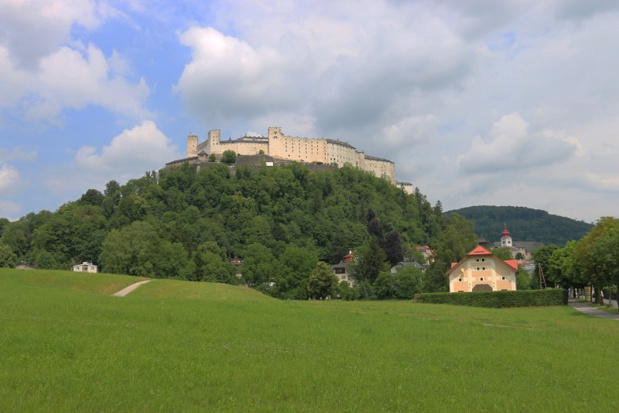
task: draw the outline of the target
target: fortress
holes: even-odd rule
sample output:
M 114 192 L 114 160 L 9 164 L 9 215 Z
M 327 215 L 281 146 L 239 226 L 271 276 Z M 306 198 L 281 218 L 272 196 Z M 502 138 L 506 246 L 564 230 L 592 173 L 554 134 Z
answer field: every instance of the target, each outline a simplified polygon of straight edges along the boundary
M 320 138 L 307 138 L 288 136 L 283 134 L 280 127 L 268 127 L 268 136 L 246 136 L 233 140 L 221 141 L 221 130 L 210 130 L 206 141 L 199 143 L 197 135 L 190 134 L 187 138 L 187 159 L 181 160 L 169 163 L 169 166 L 185 161 L 204 159 L 205 161 L 212 154 L 219 160 L 224 151 L 231 150 L 238 155 L 267 155 L 275 160 L 300 162 L 330 165 L 341 167 L 347 163 L 362 170 L 373 173 L 376 177 L 381 177 L 403 189 L 406 193 L 412 193 L 412 184 L 404 182 L 396 182 L 395 173 L 395 165 L 392 161 L 367 155 L 359 151 L 349 143 L 337 140 Z

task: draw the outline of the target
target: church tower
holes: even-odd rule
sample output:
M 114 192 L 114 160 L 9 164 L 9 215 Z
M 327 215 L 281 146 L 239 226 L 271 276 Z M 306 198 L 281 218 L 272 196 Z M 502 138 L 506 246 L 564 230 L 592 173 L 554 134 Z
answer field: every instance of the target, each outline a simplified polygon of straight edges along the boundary
M 512 239 L 508 230 L 506 226 L 506 224 L 504 224 L 504 230 L 503 230 L 500 243 L 501 243 L 501 247 L 512 247 Z

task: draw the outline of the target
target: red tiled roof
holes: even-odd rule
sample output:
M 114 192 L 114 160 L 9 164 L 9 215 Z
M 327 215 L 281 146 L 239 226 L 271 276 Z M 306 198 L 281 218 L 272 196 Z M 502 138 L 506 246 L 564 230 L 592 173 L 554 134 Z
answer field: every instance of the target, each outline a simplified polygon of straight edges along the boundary
M 502 238 L 505 237 L 509 237 L 510 235 L 510 234 L 506 226 L 507 225 L 504 225 L 504 229 L 502 233 Z
M 515 270 L 517 271 L 518 269 L 518 260 L 504 260 L 504 261 L 507 265 L 511 267 Z
M 489 255 L 493 255 L 490 251 L 483 247 L 479 245 L 466 255 L 468 256 L 472 256 Z
M 453 271 L 453 269 L 465 261 L 466 261 L 467 257 L 478 256 L 491 256 L 495 257 L 498 262 L 501 262 L 513 269 L 517 271 L 518 269 L 518 260 L 502 260 L 494 255 L 494 254 L 485 248 L 481 246 L 477 246 L 477 247 L 467 254 L 468 255 L 458 262 L 451 263 L 451 268 L 446 273 L 449 274 Z

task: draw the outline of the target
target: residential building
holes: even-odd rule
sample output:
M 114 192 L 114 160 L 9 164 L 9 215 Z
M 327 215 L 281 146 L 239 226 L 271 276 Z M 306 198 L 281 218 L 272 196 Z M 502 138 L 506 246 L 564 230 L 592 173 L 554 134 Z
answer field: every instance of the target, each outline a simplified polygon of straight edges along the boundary
M 449 284 L 450 292 L 506 291 L 514 291 L 517 289 L 516 284 L 516 273 L 518 270 L 518 264 L 516 260 L 502 260 L 485 248 L 481 246 L 477 246 L 460 261 L 456 263 L 452 263 L 451 269 L 446 272 L 449 278 Z
M 90 262 L 84 262 L 81 264 L 75 265 L 72 267 L 72 271 L 79 272 L 93 273 L 97 273 L 98 271 L 98 266 L 93 264 Z
M 348 286 L 355 287 L 356 283 L 352 275 L 351 268 L 354 262 L 355 254 L 351 251 L 345 255 L 339 263 L 332 266 L 331 268 L 334 273 L 338 279 L 338 282 L 346 281 L 350 285 Z

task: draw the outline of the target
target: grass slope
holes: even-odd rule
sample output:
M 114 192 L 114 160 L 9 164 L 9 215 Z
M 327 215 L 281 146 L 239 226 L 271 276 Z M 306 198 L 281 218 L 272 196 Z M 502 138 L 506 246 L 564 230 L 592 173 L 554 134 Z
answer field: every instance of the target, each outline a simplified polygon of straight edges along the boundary
M 565 307 L 504 309 L 469 308 L 399 302 L 290 302 L 274 300 L 242 287 L 155 279 L 122 299 L 108 295 L 140 279 L 133 277 L 75 274 L 63 272 L 0 270 L 0 411 L 150 411 L 455 411 L 586 411 L 602 402 L 606 410 L 617 411 L 616 374 L 619 363 L 615 355 L 619 340 L 619 322 L 590 318 Z

